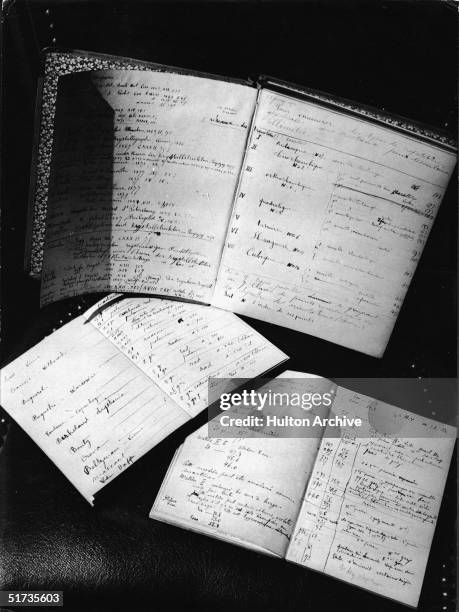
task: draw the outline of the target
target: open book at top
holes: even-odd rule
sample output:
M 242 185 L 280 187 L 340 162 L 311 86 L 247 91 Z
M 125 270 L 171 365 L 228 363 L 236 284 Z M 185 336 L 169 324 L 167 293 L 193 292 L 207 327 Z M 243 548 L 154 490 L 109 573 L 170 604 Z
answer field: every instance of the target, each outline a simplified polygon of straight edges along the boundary
M 96 291 L 136 292 L 184 299 L 208 304 L 310 334 L 379 357 L 383 353 L 456 162 L 456 150 L 439 142 L 310 98 L 300 98 L 286 88 L 258 87 L 188 74 L 134 70 L 112 69 L 73 73 L 58 78 L 43 263 L 41 300 L 43 304 L 78 294 Z
M 234 437 L 227 437 L 223 425 L 206 425 L 187 438 L 175 455 L 151 510 L 150 517 L 293 562 L 411 606 L 417 605 L 457 432 L 453 427 L 376 400 L 328 381 L 296 372 L 287 371 L 268 384 L 272 391 L 292 393 L 295 387 L 291 379 L 301 379 L 299 390 L 328 391 L 334 387 L 334 402 L 328 410 L 321 408 L 318 414 L 361 419 L 363 426 L 341 428 L 322 426 L 315 437 L 281 437 L 268 427 L 233 429 Z

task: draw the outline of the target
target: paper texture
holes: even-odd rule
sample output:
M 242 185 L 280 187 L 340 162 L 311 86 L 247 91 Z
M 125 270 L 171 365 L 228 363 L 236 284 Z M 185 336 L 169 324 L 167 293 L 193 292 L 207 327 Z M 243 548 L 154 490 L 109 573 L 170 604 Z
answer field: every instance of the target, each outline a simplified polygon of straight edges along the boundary
M 412 137 L 349 115 L 267 90 L 262 90 L 228 233 L 217 285 L 212 304 L 235 312 L 311 334 L 374 356 L 382 356 L 456 161 L 456 155 Z
M 35 441 L 91 504 L 95 493 L 173 431 L 207 406 L 207 380 L 211 375 L 255 377 L 284 360 L 286 356 L 234 315 L 208 307 L 151 298 L 130 298 L 112 304 L 104 298 L 89 312 L 88 323 L 83 315 L 65 325 L 1 370 L 1 405 Z
M 417 606 L 455 440 L 455 429 L 339 387 L 333 409 L 334 414 L 360 417 L 364 424 L 357 436 L 328 437 L 325 433 L 306 492 L 286 558 L 292 561 L 409 605 Z M 399 431 L 396 437 L 388 432 Z M 389 435 L 380 435 L 385 430 Z
M 66 297 L 96 291 L 117 291 L 157 294 L 210 303 L 257 91 L 247 86 L 187 75 L 138 71 L 108 70 L 78 73 L 60 78 L 56 109 L 53 163 L 50 181 L 41 299 L 43 305 Z

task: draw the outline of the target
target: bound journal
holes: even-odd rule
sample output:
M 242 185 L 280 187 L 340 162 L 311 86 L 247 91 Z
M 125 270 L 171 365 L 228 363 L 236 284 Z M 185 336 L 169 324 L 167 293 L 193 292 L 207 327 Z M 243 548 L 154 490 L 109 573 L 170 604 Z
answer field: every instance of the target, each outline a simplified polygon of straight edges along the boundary
M 227 437 L 223 425 L 205 425 L 189 437 L 176 452 L 150 513 L 151 518 L 214 537 L 318 571 L 411 606 L 417 605 L 456 436 L 455 428 L 395 407 L 321 379 L 322 389 L 333 390 L 334 401 L 328 410 L 321 409 L 322 417 L 332 413 L 336 417 L 362 420 L 361 427 L 332 428 L 324 425 L 316 437 L 279 437 L 269 428 L 239 428 L 235 437 Z M 269 388 L 280 393 L 292 391 L 292 378 L 308 376 L 295 372 L 285 372 L 269 384 Z M 318 383 L 315 378 L 313 390 L 318 392 Z
M 287 359 L 286 355 L 232 313 L 199 305 L 149 298 L 127 298 L 110 304 L 111 296 L 44 339 L 1 371 L 0 404 L 49 457 L 87 500 L 92 504 L 95 493 L 168 435 L 207 407 L 208 377 L 256 377 Z
M 81 52 L 50 52 L 46 58 L 35 171 L 31 192 L 31 271 L 42 273 L 42 304 L 82 293 L 100 291 L 133 292 L 179 298 L 207 304 L 304 332 L 374 356 L 382 356 L 456 162 L 456 149 L 446 136 L 370 109 L 272 79 L 261 79 L 256 85 L 119 58 Z

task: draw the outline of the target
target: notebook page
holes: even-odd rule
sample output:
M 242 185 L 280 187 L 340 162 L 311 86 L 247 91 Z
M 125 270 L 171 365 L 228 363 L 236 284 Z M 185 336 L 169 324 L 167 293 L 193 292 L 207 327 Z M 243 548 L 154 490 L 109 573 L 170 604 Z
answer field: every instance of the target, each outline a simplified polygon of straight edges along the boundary
M 364 423 L 358 435 L 343 431 L 341 437 L 328 437 L 325 433 L 305 495 L 286 558 L 291 561 L 412 606 L 417 605 L 455 440 L 456 429 L 339 387 L 333 409 L 334 414 L 360 417 Z M 395 432 L 385 436 L 380 432 Z
M 150 513 L 150 517 L 241 545 L 248 545 L 281 557 L 285 554 L 299 509 L 308 471 L 311 469 L 318 441 L 310 439 L 270 439 L 262 437 L 240 438 L 207 438 L 207 424 L 186 439 L 164 481 Z
M 2 406 L 47 455 L 91 504 L 95 493 L 173 431 L 189 419 L 188 415 L 175 404 L 163 391 L 95 328 L 88 324 L 81 315 L 55 332 L 1 370 L 0 402 Z
M 260 96 L 251 137 L 232 216 L 212 304 L 242 314 L 298 330 L 374 356 L 382 356 L 456 161 L 456 155 L 438 146 L 344 113 L 264 89 Z
M 150 513 L 151 517 L 253 549 L 284 557 L 301 505 L 301 501 L 318 452 L 323 428 L 318 428 L 317 436 L 302 436 L 300 431 L 288 431 L 265 425 L 249 427 L 233 427 L 230 434 L 218 417 L 187 438 L 173 460 Z M 264 393 L 324 392 L 336 387 L 329 381 L 314 375 L 285 370 L 281 375 L 262 385 L 257 392 Z M 329 407 L 314 408 L 311 412 L 291 406 L 287 413 L 296 416 L 315 414 L 328 415 Z M 233 417 L 261 414 L 255 407 L 233 407 L 229 413 Z M 263 414 L 280 416 L 285 413 L 285 406 L 279 403 L 270 407 L 264 402 Z
M 126 298 L 109 306 L 91 319 L 91 323 L 125 354 L 186 412 L 191 416 L 195 416 L 208 406 L 208 378 L 252 379 L 280 364 L 289 357 L 232 313 L 206 306 L 153 298 Z
M 71 296 L 96 291 L 123 291 L 171 296 L 209 303 L 213 289 L 257 91 L 248 86 L 188 75 L 130 70 L 99 70 L 60 77 L 56 108 L 53 161 L 50 180 L 41 300 L 43 304 Z

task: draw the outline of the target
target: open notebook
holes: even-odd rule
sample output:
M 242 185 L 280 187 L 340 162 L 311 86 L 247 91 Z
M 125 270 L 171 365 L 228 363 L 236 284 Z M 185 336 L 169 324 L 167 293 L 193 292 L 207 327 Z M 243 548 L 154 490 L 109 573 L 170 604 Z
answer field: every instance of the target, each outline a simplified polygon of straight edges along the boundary
M 88 501 L 93 504 L 94 494 L 172 432 L 207 407 L 208 377 L 257 377 L 285 360 L 287 356 L 233 314 L 204 306 L 151 298 L 127 298 L 115 302 L 110 296 L 45 339 L 1 370 L 0 404 L 33 439 Z
M 358 434 L 351 428 L 338 432 L 323 428 L 318 437 L 288 438 L 272 437 L 273 433 L 267 430 L 248 431 L 241 428 L 239 437 L 208 437 L 207 424 L 187 438 L 174 457 L 150 513 L 150 517 L 296 563 L 414 607 L 417 605 L 456 436 L 455 428 L 375 400 L 322 379 L 324 389 L 334 389 L 334 400 L 329 410 L 336 416 L 362 419 Z M 269 388 L 277 392 L 291 391 L 292 378 L 309 376 L 287 371 L 270 383 Z M 318 390 L 318 382 L 314 380 L 314 391 Z
M 111 291 L 144 293 L 205 303 L 310 334 L 374 356 L 382 356 L 456 162 L 456 147 L 444 135 L 333 97 L 265 78 L 256 85 L 126 59 L 81 52 L 48 52 L 41 95 L 41 121 L 37 141 L 36 172 L 31 191 L 31 271 L 42 272 L 41 304 L 86 292 Z

